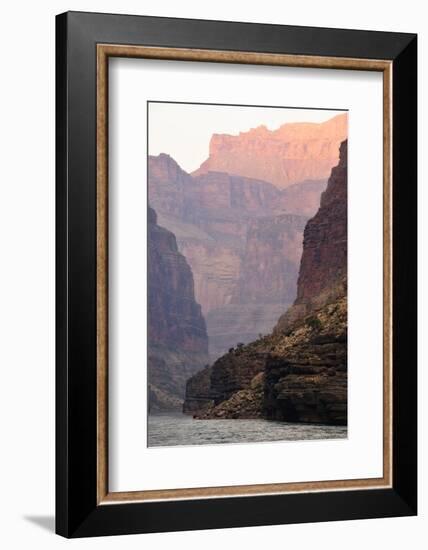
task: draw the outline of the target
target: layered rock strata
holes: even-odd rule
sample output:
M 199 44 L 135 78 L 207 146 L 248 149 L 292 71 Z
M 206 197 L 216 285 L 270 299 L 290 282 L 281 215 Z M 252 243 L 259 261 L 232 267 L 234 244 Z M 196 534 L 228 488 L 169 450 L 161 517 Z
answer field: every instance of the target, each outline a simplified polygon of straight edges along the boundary
M 338 162 L 338 149 L 340 144 L 347 136 L 347 113 L 336 116 L 322 123 L 286 123 L 276 130 L 272 131 L 262 126 L 234 135 L 214 134 L 210 142 L 209 157 L 193 175 L 199 175 L 211 171 L 220 171 L 268 181 L 281 189 L 306 180 L 327 178 L 331 170 Z
M 308 221 L 304 233 L 303 250 L 297 286 L 297 296 L 293 306 L 280 318 L 276 330 L 283 330 L 287 328 L 288 324 L 318 308 L 345 295 L 347 291 L 347 140 L 340 145 L 340 163 L 332 169 L 327 188 L 322 195 L 319 209 L 315 216 Z
M 339 425 L 347 425 L 347 311 L 346 297 L 327 305 L 315 313 L 296 322 L 286 334 L 274 333 L 226 354 L 204 373 L 197 373 L 188 382 L 184 411 L 198 418 L 263 418 L 280 421 L 316 423 Z M 201 378 L 204 378 L 204 407 L 199 407 L 198 392 L 194 390 L 190 408 L 186 406 L 191 393 L 190 388 L 197 389 Z M 244 367 L 235 367 L 242 361 Z

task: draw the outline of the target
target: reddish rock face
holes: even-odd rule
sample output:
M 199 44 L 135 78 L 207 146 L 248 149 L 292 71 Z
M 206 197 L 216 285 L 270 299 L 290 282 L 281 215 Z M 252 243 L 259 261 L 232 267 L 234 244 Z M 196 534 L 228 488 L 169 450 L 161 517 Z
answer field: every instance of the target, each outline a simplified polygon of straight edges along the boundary
M 347 114 L 341 114 L 323 123 L 293 123 L 285 124 L 275 131 L 271 131 L 263 126 L 241 133 L 237 136 L 222 134 L 213 134 L 210 144 L 209 157 L 193 175 L 199 175 L 212 171 L 220 171 L 268 181 L 281 189 L 306 180 L 324 179 L 328 177 L 332 168 L 338 162 L 338 150 L 340 142 L 347 138 Z
M 340 145 L 340 160 L 338 165 L 333 168 L 325 191 L 321 197 L 320 207 L 316 215 L 308 221 L 304 233 L 303 250 L 297 286 L 297 297 L 294 304 L 278 321 L 277 330 L 283 330 L 297 319 L 330 302 L 346 295 L 347 282 L 347 140 Z
M 296 304 L 309 302 L 321 294 L 324 289 L 331 287 L 346 275 L 347 265 L 347 142 L 343 142 L 340 148 L 340 162 L 332 171 L 326 190 L 321 197 L 320 207 L 316 215 L 307 223 L 304 234 L 304 244 L 299 277 Z

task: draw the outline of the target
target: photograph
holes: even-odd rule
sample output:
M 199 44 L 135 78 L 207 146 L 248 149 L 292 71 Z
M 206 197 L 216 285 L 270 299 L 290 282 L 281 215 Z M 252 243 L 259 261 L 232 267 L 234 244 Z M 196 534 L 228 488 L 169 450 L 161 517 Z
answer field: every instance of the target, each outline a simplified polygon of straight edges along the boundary
M 147 378 L 148 412 L 147 443 L 149 447 L 341 439 L 347 438 L 348 378 L 347 374 L 348 142 L 348 114 L 346 110 L 276 106 L 235 105 L 147 101 L 147 274 Z
M 426 259 L 428 193 L 424 193 L 422 127 L 426 127 L 428 110 L 420 108 L 428 63 L 428 20 L 420 2 L 323 3 L 312 0 L 301 3 L 149 0 L 136 2 L 11 2 L 3 4 L 0 39 L 4 41 L 2 104 L 1 297 L 1 458 L 0 547 L 6 550 L 63 550 L 75 539 L 75 550 L 242 550 L 260 550 L 280 544 L 299 550 L 360 550 L 381 544 L 388 550 L 421 550 L 428 531 L 428 476 L 421 475 L 427 432 L 426 382 L 428 292 L 422 292 Z

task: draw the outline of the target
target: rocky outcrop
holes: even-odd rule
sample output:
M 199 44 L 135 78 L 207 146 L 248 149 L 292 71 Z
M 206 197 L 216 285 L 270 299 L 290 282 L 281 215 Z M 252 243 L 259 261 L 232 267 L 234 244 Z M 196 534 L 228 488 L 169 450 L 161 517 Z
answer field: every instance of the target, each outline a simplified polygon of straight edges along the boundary
M 192 374 L 208 362 L 208 341 L 205 322 L 199 304 L 195 301 L 192 272 L 183 255 L 179 253 L 174 235 L 169 231 L 158 225 L 155 211 L 149 207 L 148 216 L 148 379 L 150 390 L 150 405 L 155 408 L 162 408 L 162 401 L 167 409 L 173 405 L 179 406 L 184 394 L 185 382 Z
M 265 360 L 265 356 L 252 346 L 246 346 L 240 344 L 235 348 L 231 349 L 228 353 L 216 361 L 214 365 L 194 375 L 188 382 L 186 388 L 186 396 L 183 411 L 199 418 L 237 418 L 241 417 L 250 418 L 260 417 L 262 412 L 260 399 L 263 392 L 263 372 Z
M 238 391 L 248 388 L 256 375 L 263 371 L 264 365 L 264 356 L 256 351 L 250 346 L 246 348 L 243 344 L 239 344 L 227 354 L 218 359 L 213 365 L 210 377 L 210 384 L 211 394 L 214 400 L 214 404 L 217 405 L 229 399 Z
M 274 333 L 231 352 L 219 359 L 205 376 L 204 395 L 208 397 L 204 409 L 198 407 L 198 402 L 193 400 L 194 408 L 185 410 L 198 418 L 264 418 L 273 420 L 341 425 L 347 425 L 347 305 L 345 297 L 336 302 L 325 306 L 312 315 L 299 320 L 286 334 Z M 243 367 L 236 368 L 236 362 L 242 362 Z M 201 374 L 197 373 L 191 380 L 197 380 Z M 210 387 L 206 384 L 210 375 Z
M 214 405 L 194 414 L 204 418 L 244 418 L 258 416 L 270 419 L 298 422 L 310 422 L 340 425 L 347 425 L 347 305 L 346 290 L 347 242 L 347 145 L 345 141 L 340 148 L 340 160 L 338 166 L 333 169 L 318 212 L 306 225 L 296 301 L 284 317 L 280 319 L 273 333 L 230 351 L 216 362 L 209 373 L 210 389 L 204 393 L 209 396 Z
M 246 388 L 236 392 L 228 399 L 219 403 L 218 405 L 214 405 L 210 408 L 206 407 L 205 410 L 197 410 L 194 416 L 201 419 L 220 418 L 230 418 L 234 419 L 243 418 L 247 419 L 256 418 L 261 418 L 265 417 L 263 403 L 265 376 L 263 371 L 254 376 L 254 377 Z
M 315 180 L 327 178 L 338 160 L 338 150 L 340 142 L 347 138 L 347 114 L 342 114 L 322 123 L 288 123 L 273 131 L 261 126 L 236 135 L 214 134 L 210 142 L 209 157 L 193 175 L 198 175 L 213 171 L 220 171 L 249 177 L 271 182 L 281 190 L 294 184 L 310 179 Z
M 277 343 L 267 358 L 265 369 L 264 415 L 268 419 L 341 425 L 347 425 L 347 301 L 345 297 L 323 307 L 294 325 L 287 334 L 279 334 Z

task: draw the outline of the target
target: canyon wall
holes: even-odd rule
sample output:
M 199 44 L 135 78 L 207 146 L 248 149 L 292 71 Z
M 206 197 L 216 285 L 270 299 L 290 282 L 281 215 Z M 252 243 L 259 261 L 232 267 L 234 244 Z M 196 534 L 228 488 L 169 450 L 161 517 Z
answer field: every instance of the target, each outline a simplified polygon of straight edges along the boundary
M 279 320 L 276 330 L 283 330 L 296 319 L 305 315 L 327 303 L 345 295 L 347 290 L 347 140 L 340 145 L 340 162 L 332 171 L 327 188 L 321 197 L 320 207 L 316 215 L 308 221 L 304 233 L 304 239 L 303 250 L 297 287 L 297 296 L 293 306 Z
M 191 270 L 183 255 L 179 253 L 175 237 L 171 232 L 158 225 L 155 211 L 149 207 L 148 214 L 148 366 L 149 400 L 152 410 L 179 408 L 184 395 L 185 381 L 208 361 L 208 340 L 205 321 L 202 315 L 200 305 L 195 301 L 193 279 Z
M 340 158 L 338 166 L 333 168 L 317 214 L 307 223 L 304 233 L 303 251 L 298 280 L 297 297 L 293 305 L 280 319 L 273 332 L 246 345 L 238 346 L 216 361 L 209 371 L 205 372 L 204 386 L 205 406 L 202 411 L 197 411 L 197 392 L 193 391 L 193 405 L 188 411 L 201 418 L 241 418 L 258 417 L 297 422 L 314 422 L 347 425 L 347 291 L 347 141 L 340 145 Z M 189 381 L 187 387 L 197 388 L 201 373 L 196 373 Z
M 209 157 L 193 175 L 198 175 L 213 171 L 220 171 L 249 177 L 271 182 L 280 189 L 284 189 L 294 184 L 307 180 L 326 179 L 338 161 L 338 149 L 340 144 L 347 136 L 347 112 L 322 123 L 288 123 L 273 131 L 261 126 L 236 135 L 214 134 L 210 140 Z

